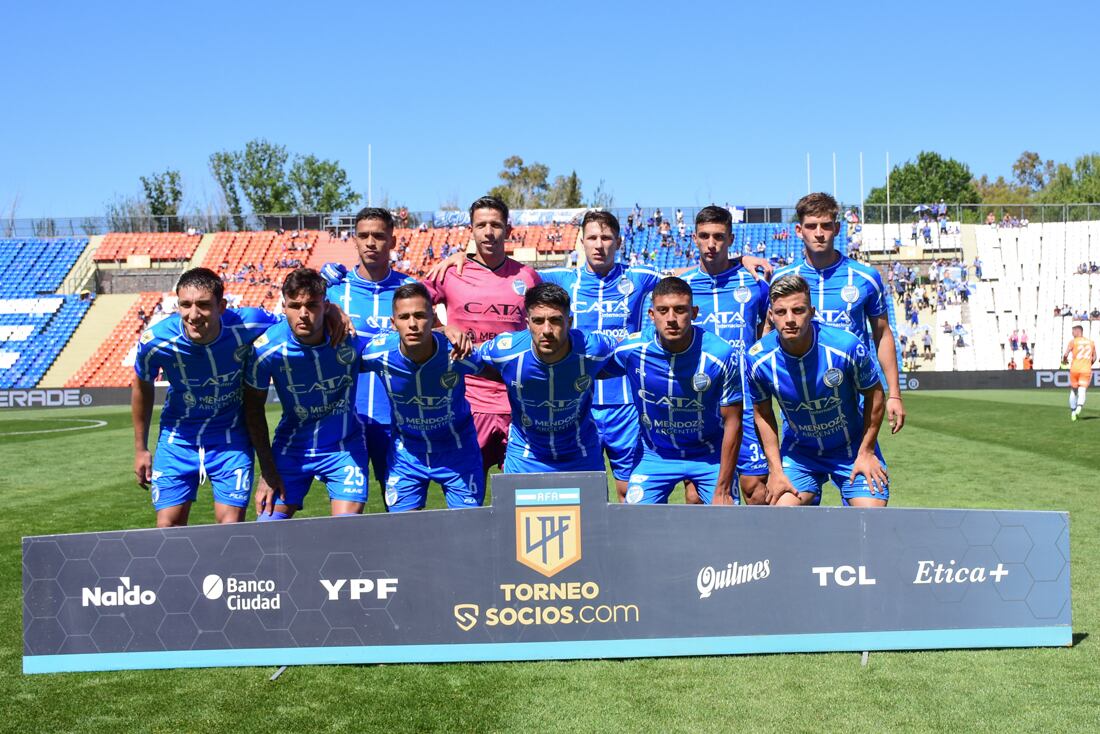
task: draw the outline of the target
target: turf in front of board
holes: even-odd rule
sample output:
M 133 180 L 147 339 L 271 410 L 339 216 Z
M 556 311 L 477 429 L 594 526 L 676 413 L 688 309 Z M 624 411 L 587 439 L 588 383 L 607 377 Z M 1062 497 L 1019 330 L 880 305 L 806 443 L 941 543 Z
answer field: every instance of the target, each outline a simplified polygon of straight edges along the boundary
M 681 731 L 1100 731 L 1100 661 L 1096 640 L 1100 609 L 1100 564 L 1095 550 L 1100 531 L 1096 502 L 1100 450 L 1100 409 L 1091 406 L 1076 424 L 1069 421 L 1064 391 L 979 391 L 908 394 L 909 423 L 902 433 L 881 439 L 892 477 L 893 505 L 1061 510 L 1071 512 L 1074 648 L 872 653 L 865 669 L 856 654 L 798 654 L 731 657 L 481 664 L 296 667 L 269 683 L 270 667 L 22 676 L 20 536 L 148 526 L 152 518 L 147 495 L 132 482 L 132 433 L 126 408 L 6 412 L 0 415 L 0 480 L 0 618 L 9 620 L 0 633 L 0 731 L 256 731 L 579 731 L 602 730 Z M 106 425 L 85 430 L 32 434 L 27 431 L 73 427 L 71 419 L 106 421 Z M 303 515 L 327 514 L 326 495 L 315 486 Z M 211 522 L 208 488 L 204 488 L 192 522 Z M 377 484 L 372 483 L 369 511 L 382 511 Z M 433 490 L 430 507 L 443 506 L 439 493 Z M 808 610 L 776 609 L 775 614 L 803 614 Z M 838 503 L 834 489 L 825 504 Z

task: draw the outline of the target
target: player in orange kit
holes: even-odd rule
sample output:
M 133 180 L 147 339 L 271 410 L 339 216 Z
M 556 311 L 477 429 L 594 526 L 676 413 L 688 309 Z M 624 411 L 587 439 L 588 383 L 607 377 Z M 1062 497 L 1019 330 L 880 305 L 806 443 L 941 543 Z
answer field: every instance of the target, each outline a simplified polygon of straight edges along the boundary
M 1085 404 L 1087 388 L 1092 378 L 1092 364 L 1097 360 L 1097 353 L 1095 343 L 1083 336 L 1083 327 L 1075 324 L 1072 328 L 1073 337 L 1068 343 L 1062 359 L 1069 362 L 1070 376 L 1070 387 L 1069 404 L 1071 416 L 1071 420 L 1076 421 Z

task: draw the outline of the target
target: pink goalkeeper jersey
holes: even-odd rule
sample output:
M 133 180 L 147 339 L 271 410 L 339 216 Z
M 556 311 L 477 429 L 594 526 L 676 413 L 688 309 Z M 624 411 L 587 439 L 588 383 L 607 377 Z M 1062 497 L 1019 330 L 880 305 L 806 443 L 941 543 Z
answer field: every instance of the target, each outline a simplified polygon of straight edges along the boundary
M 426 283 L 435 303 L 445 303 L 448 324 L 460 327 L 468 333 L 476 344 L 484 343 L 502 333 L 527 329 L 524 296 L 528 288 L 540 283 L 541 279 L 535 270 L 508 257 L 498 268 L 492 270 L 469 258 L 460 277 L 453 268 L 447 270 L 444 278 L 440 284 Z M 511 414 L 505 385 L 475 376 L 466 376 L 466 395 L 472 411 L 478 413 Z

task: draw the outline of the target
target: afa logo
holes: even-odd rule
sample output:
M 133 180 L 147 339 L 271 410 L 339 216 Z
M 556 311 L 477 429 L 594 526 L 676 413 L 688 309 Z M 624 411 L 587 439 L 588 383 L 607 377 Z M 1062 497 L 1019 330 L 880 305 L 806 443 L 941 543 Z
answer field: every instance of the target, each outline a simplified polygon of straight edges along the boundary
M 261 347 L 268 344 L 269 340 L 266 333 L 259 336 L 253 343 L 253 347 Z
M 749 356 L 754 356 L 762 351 L 763 346 L 760 342 L 756 342 L 748 351 Z
M 506 350 L 512 348 L 512 336 L 509 334 L 499 336 L 496 340 L 496 345 L 499 349 Z
M 520 296 L 525 296 L 527 289 L 527 284 L 523 280 L 519 279 L 515 279 L 512 283 L 512 287 L 515 293 Z
M 582 559 L 580 489 L 556 489 L 540 490 L 518 489 L 516 493 L 516 561 L 547 577 L 551 577 Z
M 148 329 L 143 331 L 139 340 L 142 344 L 146 344 L 152 340 L 154 336 L 152 329 Z

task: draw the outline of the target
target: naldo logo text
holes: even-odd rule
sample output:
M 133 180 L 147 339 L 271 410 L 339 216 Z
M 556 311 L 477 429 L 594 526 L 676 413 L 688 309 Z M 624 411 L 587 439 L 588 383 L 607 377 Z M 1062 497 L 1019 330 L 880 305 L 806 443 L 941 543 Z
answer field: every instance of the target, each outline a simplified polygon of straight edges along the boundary
M 281 596 L 275 589 L 275 582 L 270 579 L 245 579 L 229 576 L 224 579 L 216 574 L 209 574 L 204 579 L 202 585 L 202 593 L 208 600 L 219 600 L 224 597 L 227 608 L 232 611 L 247 610 L 278 610 L 281 606 Z
M 144 589 L 138 584 L 131 585 L 131 577 L 120 577 L 118 586 L 113 589 L 104 589 L 100 587 L 90 588 L 86 587 L 82 588 L 82 606 L 108 607 L 131 606 L 148 606 L 154 604 L 157 598 L 155 592 L 149 589 Z

